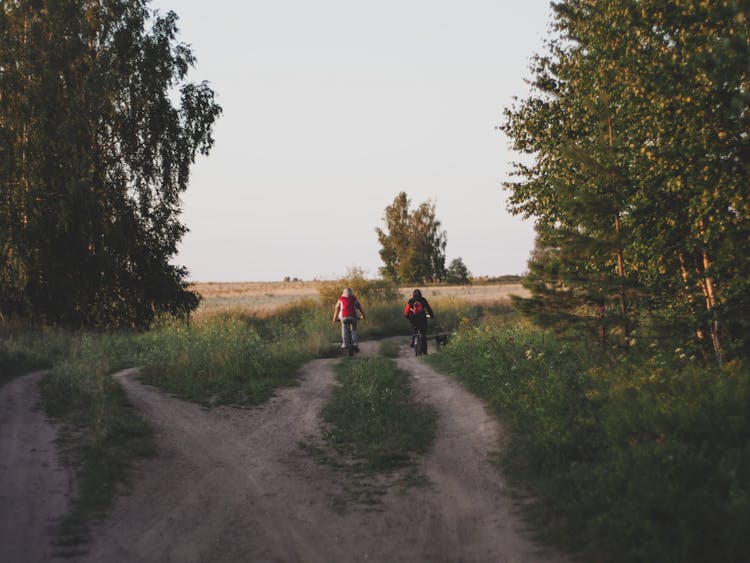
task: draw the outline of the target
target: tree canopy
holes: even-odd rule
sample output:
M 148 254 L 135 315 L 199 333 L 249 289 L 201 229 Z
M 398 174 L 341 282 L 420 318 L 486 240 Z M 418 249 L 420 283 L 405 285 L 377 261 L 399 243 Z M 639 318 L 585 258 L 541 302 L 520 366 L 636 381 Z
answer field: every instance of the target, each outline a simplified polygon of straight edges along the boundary
M 169 263 L 187 229 L 180 221 L 181 195 L 188 185 L 190 167 L 199 153 L 207 154 L 213 144 L 212 127 L 221 111 L 208 84 L 187 82 L 187 75 L 195 60 L 189 46 L 177 41 L 177 17 L 172 11 L 163 16 L 148 9 L 146 0 L 33 0 L 9 0 L 0 5 L 0 280 L 0 315 L 75 326 L 147 326 L 158 313 L 188 314 L 199 303 L 196 295 L 187 290 L 185 268 Z
M 748 353 L 750 258 L 742 250 L 750 235 L 748 191 L 750 92 L 750 30 L 746 3 L 720 1 L 707 3 L 646 0 L 569 0 L 554 3 L 553 35 L 546 53 L 533 58 L 532 95 L 506 110 L 504 128 L 517 151 L 533 156 L 531 163 L 515 163 L 515 180 L 505 185 L 511 193 L 509 210 L 536 219 L 537 248 L 530 262 L 527 284 L 534 295 L 521 305 L 543 323 L 562 328 L 587 327 L 603 341 L 612 336 L 627 349 L 635 327 L 674 333 L 704 353 L 714 352 L 720 359 L 728 354 Z
M 421 204 L 414 210 L 410 210 L 411 203 L 405 192 L 400 192 L 386 209 L 384 217 L 385 229 L 375 228 L 381 246 L 380 255 L 384 265 L 380 270 L 382 276 L 397 283 L 414 283 L 437 282 L 445 279 L 445 251 L 447 236 L 436 217 L 434 204 L 428 201 Z

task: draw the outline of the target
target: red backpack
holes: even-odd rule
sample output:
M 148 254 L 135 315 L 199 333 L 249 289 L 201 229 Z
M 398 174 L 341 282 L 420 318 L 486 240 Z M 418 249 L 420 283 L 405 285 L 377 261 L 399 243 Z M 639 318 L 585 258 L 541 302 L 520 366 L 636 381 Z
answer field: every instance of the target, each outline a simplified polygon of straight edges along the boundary
M 404 317 L 411 318 L 418 315 L 422 314 L 424 309 L 422 304 L 420 300 L 416 300 L 410 305 L 408 301 L 404 310 Z

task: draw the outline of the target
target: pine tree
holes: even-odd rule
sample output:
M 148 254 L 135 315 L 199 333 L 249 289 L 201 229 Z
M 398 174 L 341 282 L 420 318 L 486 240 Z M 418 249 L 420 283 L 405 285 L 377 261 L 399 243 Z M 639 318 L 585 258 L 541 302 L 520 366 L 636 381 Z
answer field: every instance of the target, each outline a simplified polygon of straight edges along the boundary
M 537 156 L 533 167 L 517 165 L 515 174 L 525 180 L 505 184 L 513 192 L 509 202 L 513 212 L 536 217 L 539 252 L 530 265 L 526 283 L 536 297 L 518 305 L 544 325 L 566 329 L 574 326 L 597 334 L 602 342 L 607 342 L 608 330 L 616 325 L 620 343 L 627 349 L 633 322 L 630 311 L 630 298 L 635 282 L 627 263 L 626 244 L 628 233 L 623 207 L 633 189 L 619 132 L 626 106 L 616 103 L 617 87 L 592 59 L 589 45 L 568 45 L 568 34 L 550 46 L 554 56 L 535 58 L 535 95 L 518 107 L 507 110 L 504 130 L 514 140 L 516 149 Z M 563 16 L 565 9 L 558 5 L 558 29 L 564 31 L 569 23 Z

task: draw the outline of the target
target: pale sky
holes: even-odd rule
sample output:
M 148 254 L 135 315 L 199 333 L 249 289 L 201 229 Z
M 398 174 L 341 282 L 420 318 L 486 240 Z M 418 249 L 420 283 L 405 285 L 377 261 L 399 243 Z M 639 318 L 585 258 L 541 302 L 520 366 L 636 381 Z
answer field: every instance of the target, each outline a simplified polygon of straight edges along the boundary
M 191 45 L 198 62 L 189 78 L 209 81 L 224 111 L 215 128 L 216 143 L 209 157 L 201 157 L 192 169 L 190 185 L 183 198 L 183 221 L 189 228 L 174 262 L 189 268 L 191 281 L 270 281 L 296 277 L 305 280 L 338 278 L 354 265 L 375 278 L 381 265 L 375 227 L 383 227 L 384 210 L 401 190 L 407 193 L 414 207 L 430 199 L 447 235 L 446 264 L 459 256 L 473 275 L 523 274 L 534 239 L 533 224 L 506 212 L 507 192 L 501 188 L 517 155 L 510 153 L 509 141 L 497 128 L 514 96 L 527 97 L 530 57 L 542 51 L 550 19 L 549 0 L 384 0 L 366 3 L 355 0 L 152 0 L 150 7 L 179 14 L 180 40 Z

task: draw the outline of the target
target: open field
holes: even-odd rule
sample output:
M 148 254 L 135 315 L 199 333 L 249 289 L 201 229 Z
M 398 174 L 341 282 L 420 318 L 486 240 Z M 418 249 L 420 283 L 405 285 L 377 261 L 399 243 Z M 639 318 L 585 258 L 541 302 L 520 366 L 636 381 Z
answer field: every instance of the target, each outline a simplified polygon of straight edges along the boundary
M 211 312 L 219 310 L 234 309 L 251 310 L 259 312 L 270 312 L 281 306 L 307 299 L 318 301 L 319 297 L 318 290 L 319 285 L 327 282 L 311 281 L 291 281 L 288 282 L 204 282 L 191 284 L 191 289 L 201 294 L 203 298 L 198 312 Z M 429 299 L 457 299 L 479 304 L 486 304 L 509 299 L 512 294 L 524 296 L 529 294 L 519 283 L 498 283 L 493 284 L 422 286 L 423 295 Z M 410 296 L 413 286 L 399 289 L 403 297 Z
M 530 293 L 519 283 L 501 283 L 503 284 L 471 285 L 447 285 L 422 288 L 423 295 L 428 299 L 446 298 L 466 301 L 471 303 L 484 304 L 493 303 L 501 301 L 509 300 L 511 295 L 517 295 L 527 297 Z M 406 287 L 400 289 L 400 293 L 405 296 L 411 296 L 412 288 Z
M 281 306 L 306 299 L 318 300 L 318 282 L 203 282 L 190 285 L 190 289 L 200 294 L 203 298 L 197 313 L 210 312 L 225 309 L 235 309 L 252 310 L 260 312 L 269 312 Z

